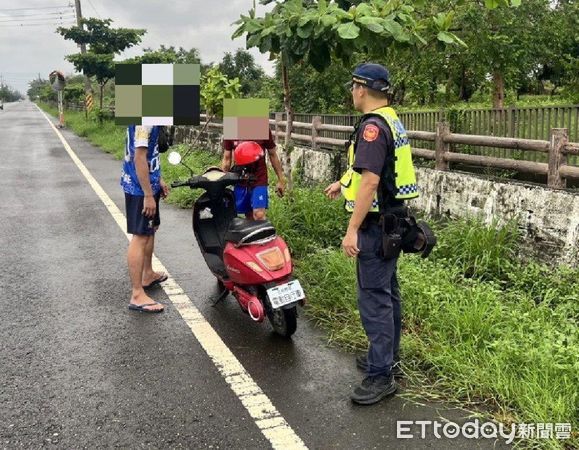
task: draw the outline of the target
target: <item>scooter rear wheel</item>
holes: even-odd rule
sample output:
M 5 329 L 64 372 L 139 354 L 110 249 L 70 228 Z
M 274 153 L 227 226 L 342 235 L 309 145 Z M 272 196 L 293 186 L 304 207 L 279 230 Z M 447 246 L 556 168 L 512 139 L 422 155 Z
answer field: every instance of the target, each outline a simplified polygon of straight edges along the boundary
M 271 310 L 266 313 L 275 333 L 287 338 L 291 337 L 295 332 L 297 328 L 297 310 L 295 306 L 289 309 L 281 309 Z

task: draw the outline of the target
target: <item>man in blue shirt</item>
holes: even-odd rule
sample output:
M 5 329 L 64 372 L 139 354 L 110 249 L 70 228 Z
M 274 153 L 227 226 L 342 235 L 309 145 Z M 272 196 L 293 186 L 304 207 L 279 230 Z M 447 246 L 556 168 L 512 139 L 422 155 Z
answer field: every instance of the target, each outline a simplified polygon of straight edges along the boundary
M 168 193 L 168 188 L 161 178 L 160 167 L 160 156 L 158 150 L 158 141 L 160 126 L 129 126 L 127 130 L 125 154 L 121 177 L 121 185 L 125 193 L 127 232 L 133 235 L 128 249 L 127 260 L 132 286 L 132 293 L 128 309 L 150 313 L 163 312 L 163 305 L 156 302 L 146 294 L 144 289 L 159 284 L 168 278 L 167 274 L 154 272 L 152 268 L 152 261 L 155 233 L 160 225 L 159 200 L 161 196 L 166 197 Z

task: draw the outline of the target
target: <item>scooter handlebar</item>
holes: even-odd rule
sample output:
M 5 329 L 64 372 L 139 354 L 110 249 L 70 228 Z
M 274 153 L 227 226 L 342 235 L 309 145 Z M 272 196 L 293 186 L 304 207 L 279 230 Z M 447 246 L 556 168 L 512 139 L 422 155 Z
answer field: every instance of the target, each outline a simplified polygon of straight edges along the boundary
M 179 187 L 188 186 L 192 188 L 195 187 L 196 183 L 198 183 L 200 177 L 199 176 L 195 176 L 185 180 L 177 180 L 172 182 L 171 185 L 172 188 Z
M 188 181 L 174 181 L 171 183 L 171 187 L 174 188 L 178 187 L 187 186 L 188 185 Z
M 193 189 L 196 188 L 205 188 L 214 183 L 219 183 L 226 186 L 232 186 L 244 181 L 255 181 L 256 177 L 252 175 L 247 175 L 241 176 L 238 174 L 231 172 L 227 172 L 221 179 L 213 181 L 204 176 L 194 176 L 186 180 L 176 180 L 171 183 L 171 188 L 187 186 Z

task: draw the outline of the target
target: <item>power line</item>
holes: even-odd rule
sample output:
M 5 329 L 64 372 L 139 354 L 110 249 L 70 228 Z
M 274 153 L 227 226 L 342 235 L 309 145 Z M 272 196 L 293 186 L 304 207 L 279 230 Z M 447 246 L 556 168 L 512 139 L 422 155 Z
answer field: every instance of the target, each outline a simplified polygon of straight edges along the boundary
M 92 8 L 94 10 L 98 17 L 102 19 L 101 15 L 99 13 L 94 6 L 91 0 L 88 0 L 88 1 Z
M 4 73 L 4 77 L 5 79 L 16 80 L 26 80 L 31 78 L 32 77 L 36 77 L 36 75 L 29 74 L 31 75 L 27 76 L 18 76 L 18 77 L 10 75 L 6 75 L 6 72 L 2 72 Z
M 0 20 L 0 23 L 9 23 L 13 22 L 26 23 L 43 22 L 48 20 L 52 20 L 75 19 L 75 16 L 73 12 L 72 16 L 70 13 L 66 14 L 54 17 L 35 18 L 31 19 L 16 19 Z
M 60 9 L 69 7 L 73 7 L 71 3 L 68 3 L 70 4 L 58 6 L 40 7 L 17 8 L 4 8 L 0 9 L 0 11 L 17 11 L 28 10 L 49 9 Z
M 63 14 L 67 13 L 74 12 L 73 10 L 67 11 L 63 9 L 63 10 L 58 11 L 54 12 L 41 12 L 29 14 L 12 14 L 0 13 L 1 14 L 3 14 L 2 18 L 18 18 L 22 17 L 24 18 L 28 17 L 43 16 L 47 16 Z
M 46 23 L 28 24 L 0 25 L 0 28 L 16 28 L 25 27 L 44 26 L 56 26 L 71 25 L 75 25 L 75 22 L 68 22 L 66 23 L 61 22 L 57 23 Z

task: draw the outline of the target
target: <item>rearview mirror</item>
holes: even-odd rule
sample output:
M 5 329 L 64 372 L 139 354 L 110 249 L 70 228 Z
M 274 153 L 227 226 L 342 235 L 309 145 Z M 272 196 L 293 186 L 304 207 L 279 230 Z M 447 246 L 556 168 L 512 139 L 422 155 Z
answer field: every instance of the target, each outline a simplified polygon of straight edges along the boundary
M 172 165 L 178 165 L 181 161 L 182 160 L 181 156 L 178 152 L 174 151 L 173 151 L 169 153 L 168 158 L 168 162 Z

